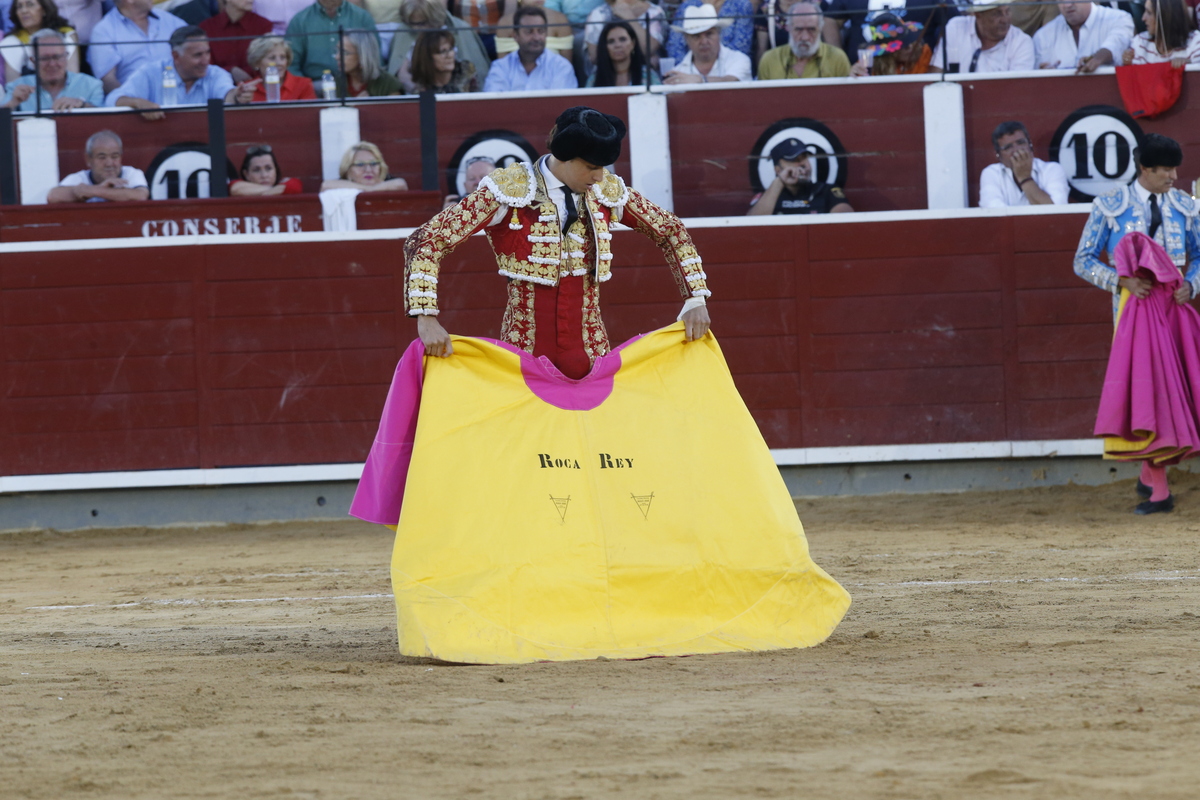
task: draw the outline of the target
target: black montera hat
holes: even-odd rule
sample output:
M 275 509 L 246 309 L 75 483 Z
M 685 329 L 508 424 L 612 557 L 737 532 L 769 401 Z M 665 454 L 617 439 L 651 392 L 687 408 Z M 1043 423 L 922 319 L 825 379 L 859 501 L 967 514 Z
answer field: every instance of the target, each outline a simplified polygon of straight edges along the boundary
M 576 106 L 566 110 L 557 118 L 553 137 L 549 143 L 549 149 L 556 159 L 563 162 L 578 158 L 597 166 L 606 166 L 614 163 L 620 155 L 622 141 L 626 134 L 626 124 L 616 116 L 606 114 L 585 106 Z
M 1136 151 L 1137 162 L 1142 168 L 1151 169 L 1157 167 L 1177 167 L 1181 165 L 1183 158 L 1182 150 L 1180 144 L 1174 140 L 1160 134 L 1152 133 L 1146 135 Z

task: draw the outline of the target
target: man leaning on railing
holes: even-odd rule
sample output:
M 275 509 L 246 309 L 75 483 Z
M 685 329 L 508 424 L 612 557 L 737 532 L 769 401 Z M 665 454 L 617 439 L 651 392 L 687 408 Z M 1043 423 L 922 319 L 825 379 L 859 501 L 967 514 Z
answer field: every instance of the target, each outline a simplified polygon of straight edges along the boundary
M 119 136 L 112 131 L 102 130 L 89 137 L 85 146 L 86 169 L 67 176 L 49 192 L 47 202 L 54 203 L 120 201 L 143 201 L 149 199 L 149 189 L 145 174 L 140 170 L 122 164 L 123 145 Z
M 124 106 L 144 110 L 143 117 L 149 120 L 163 119 L 164 115 L 159 109 L 165 106 L 203 104 L 210 99 L 223 98 L 226 103 L 246 104 L 250 102 L 262 79 L 256 79 L 235 86 L 230 74 L 222 68 L 211 65 L 211 53 L 208 39 L 203 30 L 194 26 L 187 26 L 176 31 L 170 36 L 172 59 L 145 64 L 124 84 L 109 94 L 105 103 L 110 106 Z
M 663 77 L 663 83 L 667 85 L 698 83 L 752 81 L 752 66 L 748 56 L 724 44 L 721 31 L 726 27 L 729 20 L 719 17 L 713 6 L 705 4 L 686 7 L 681 26 L 672 26 L 684 36 L 688 50 L 687 54 L 676 67 Z
M 971 73 L 1025 71 L 1035 69 L 1034 46 L 1031 37 L 1012 24 L 1011 0 L 992 0 L 988 3 L 967 6 L 968 15 L 951 18 L 946 24 L 943 38 L 934 49 L 930 72 Z
M 1126 11 L 1095 5 L 1090 2 L 1066 2 L 1058 4 L 1061 15 L 1048 23 L 1033 36 L 1037 67 L 1041 69 L 1070 69 L 1082 73 L 1094 72 L 1099 66 L 1110 65 L 1126 51 L 1134 34 L 1134 23 L 1131 15 Z

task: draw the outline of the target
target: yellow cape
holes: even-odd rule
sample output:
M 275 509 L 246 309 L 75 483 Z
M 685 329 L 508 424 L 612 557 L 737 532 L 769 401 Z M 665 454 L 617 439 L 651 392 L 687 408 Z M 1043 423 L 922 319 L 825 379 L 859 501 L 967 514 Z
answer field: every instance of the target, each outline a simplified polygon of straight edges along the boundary
M 428 358 L 417 429 L 391 567 L 402 654 L 476 663 L 640 657 L 812 646 L 827 638 L 850 607 L 849 594 L 812 561 L 794 505 L 760 433 L 739 396 L 713 335 L 685 346 L 681 323 L 633 341 L 608 359 L 621 359 L 606 399 L 590 410 L 564 410 L 534 394 L 521 371 L 536 363 L 530 356 L 478 339 L 454 337 L 451 358 Z

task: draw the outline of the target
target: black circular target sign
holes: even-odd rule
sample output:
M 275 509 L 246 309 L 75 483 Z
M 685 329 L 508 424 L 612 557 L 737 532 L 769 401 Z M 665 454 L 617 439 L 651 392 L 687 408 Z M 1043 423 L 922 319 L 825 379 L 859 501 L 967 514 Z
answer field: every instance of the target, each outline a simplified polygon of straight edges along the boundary
M 146 173 L 150 189 L 150 200 L 168 199 L 207 198 L 211 196 L 212 162 L 207 144 L 196 142 L 184 142 L 171 145 L 160 151 L 152 160 Z M 225 169 L 227 181 L 237 179 L 237 170 L 226 157 Z
M 1081 108 L 1068 115 L 1055 132 L 1050 145 L 1050 160 L 1059 162 L 1066 174 L 1075 200 L 1089 201 L 1114 189 L 1131 183 L 1138 175 L 1132 152 L 1143 142 L 1144 134 L 1138 123 L 1124 111 L 1112 106 L 1094 105 Z
M 814 181 L 844 188 L 848 175 L 848 161 L 843 145 L 832 130 L 817 120 L 808 118 L 790 118 L 776 121 L 761 134 L 751 151 L 749 162 L 749 179 L 754 192 L 762 192 L 775 178 L 774 164 L 769 156 L 773 148 L 788 139 L 795 138 L 805 144 L 815 155 L 814 161 L 815 169 Z
M 468 137 L 457 149 L 449 162 L 446 173 L 447 182 L 451 194 L 465 195 L 466 172 L 469 165 L 478 161 L 489 161 L 497 168 L 504 168 L 516 162 L 533 162 L 538 158 L 538 152 L 525 138 L 514 132 L 500 129 L 494 129 L 478 132 Z

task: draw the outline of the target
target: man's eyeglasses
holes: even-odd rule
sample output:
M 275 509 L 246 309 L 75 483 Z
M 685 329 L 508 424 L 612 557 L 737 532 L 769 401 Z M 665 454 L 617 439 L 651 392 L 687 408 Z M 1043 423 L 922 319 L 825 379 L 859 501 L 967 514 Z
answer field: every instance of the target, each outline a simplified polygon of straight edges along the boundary
M 350 165 L 355 168 L 364 169 L 370 168 L 375 169 L 379 168 L 382 164 L 378 161 L 371 161 L 367 162 L 354 162 Z
M 1028 139 L 1020 139 L 999 147 L 999 152 L 1006 153 L 1018 148 L 1023 149 L 1030 147 L 1030 143 Z
M 38 63 L 51 63 L 62 62 L 66 60 L 66 54 L 56 54 L 54 55 L 44 55 L 38 56 Z

